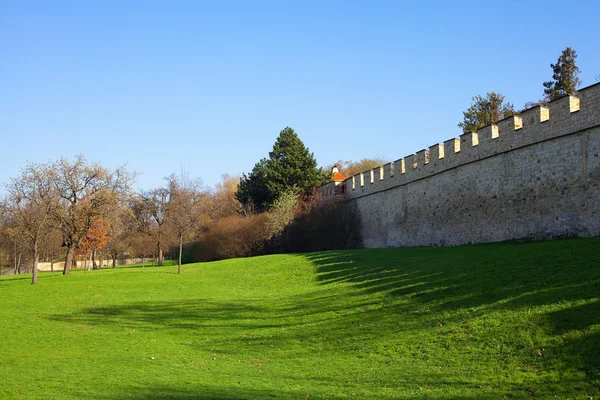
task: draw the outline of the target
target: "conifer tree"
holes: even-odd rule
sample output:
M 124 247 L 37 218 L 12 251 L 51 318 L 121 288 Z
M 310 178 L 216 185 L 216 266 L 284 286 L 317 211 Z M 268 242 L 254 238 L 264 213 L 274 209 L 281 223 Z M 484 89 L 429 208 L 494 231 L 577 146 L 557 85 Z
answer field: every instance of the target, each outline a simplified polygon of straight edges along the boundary
M 514 114 L 514 106 L 509 102 L 504 102 L 505 96 L 495 92 L 488 92 L 485 98 L 480 95 L 472 97 L 473 103 L 467 110 L 463 112 L 463 121 L 457 125 L 462 128 L 464 132 L 477 132 L 477 130 L 489 124 L 496 123 L 500 120 Z
M 313 188 L 327 182 L 327 180 L 321 170 L 317 167 L 317 163 L 313 155 L 306 147 L 292 128 L 286 127 L 280 134 L 275 143 L 272 150 L 269 154 L 269 159 L 267 165 L 267 186 L 273 198 L 277 199 L 285 192 L 291 191 L 296 194 L 301 194 L 310 192 Z
M 267 175 L 267 159 L 263 158 L 256 164 L 249 175 L 242 174 L 238 188 L 235 194 L 235 198 L 242 204 L 244 210 L 251 212 L 256 211 L 263 211 L 273 201 L 266 185 Z
M 315 187 L 327 182 L 328 176 L 319 169 L 313 155 L 300 139 L 292 128 L 287 127 L 280 132 L 268 159 L 264 159 L 257 163 L 250 175 L 243 175 L 235 197 L 245 206 L 251 201 L 259 212 L 268 208 L 284 193 L 291 192 L 297 195 L 308 193 Z
M 572 95 L 577 92 L 577 88 L 581 83 L 577 76 L 581 70 L 576 66 L 575 61 L 577 55 L 576 51 L 570 47 L 566 47 L 562 52 L 558 59 L 556 64 L 550 64 L 553 71 L 553 81 L 543 82 L 545 98 L 548 101 L 552 101 L 567 95 Z

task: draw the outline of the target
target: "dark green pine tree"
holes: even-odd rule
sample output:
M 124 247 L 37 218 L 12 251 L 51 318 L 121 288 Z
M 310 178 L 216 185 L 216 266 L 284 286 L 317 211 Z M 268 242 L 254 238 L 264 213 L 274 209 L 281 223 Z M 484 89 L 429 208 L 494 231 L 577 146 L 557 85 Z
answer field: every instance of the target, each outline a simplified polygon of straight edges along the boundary
M 291 191 L 296 194 L 301 194 L 310 192 L 315 186 L 319 186 L 329 180 L 318 167 L 317 169 L 317 163 L 313 155 L 306 147 L 292 128 L 286 127 L 280 134 L 275 143 L 272 150 L 269 154 L 269 159 L 267 163 L 267 173 L 268 175 L 267 186 L 274 201 L 287 191 Z
M 486 97 L 479 95 L 472 97 L 473 103 L 467 110 L 463 112 L 463 121 L 457 125 L 462 128 L 465 133 L 470 132 L 477 132 L 477 130 L 489 124 L 496 123 L 502 119 L 510 116 L 514 114 L 514 106 L 509 102 L 504 102 L 505 96 L 495 92 L 488 92 Z
M 243 204 L 248 205 L 251 201 L 258 212 L 269 208 L 283 193 L 290 191 L 298 195 L 308 193 L 316 186 L 320 186 L 328 181 L 330 177 L 319 168 L 315 159 L 292 128 L 286 127 L 279 135 L 268 158 L 256 164 L 250 175 L 243 175 L 235 197 Z
M 548 101 L 552 101 L 567 95 L 572 95 L 577 92 L 577 88 L 581 83 L 577 76 L 581 70 L 575 65 L 575 60 L 577 57 L 577 52 L 570 47 L 566 47 L 562 52 L 558 59 L 556 64 L 550 64 L 553 71 L 553 81 L 543 82 L 545 98 Z
M 238 189 L 235 194 L 236 199 L 244 206 L 246 210 L 262 212 L 271 204 L 273 200 L 271 197 L 266 185 L 267 179 L 267 159 L 263 158 L 256 164 L 249 175 L 243 174 L 238 185 Z

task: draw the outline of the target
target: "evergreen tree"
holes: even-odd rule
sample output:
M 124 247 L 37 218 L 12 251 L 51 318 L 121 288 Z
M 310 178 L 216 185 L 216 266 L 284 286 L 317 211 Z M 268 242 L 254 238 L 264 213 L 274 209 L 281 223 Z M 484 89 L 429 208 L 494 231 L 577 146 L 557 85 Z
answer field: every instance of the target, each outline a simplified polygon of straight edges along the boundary
M 317 162 L 292 128 L 286 127 L 280 134 L 275 143 L 272 150 L 269 154 L 269 159 L 267 163 L 267 186 L 274 200 L 279 198 L 285 192 L 290 191 L 296 194 L 301 194 L 308 193 L 315 187 L 327 182 L 327 178 L 317 166 Z
M 249 209 L 253 211 L 264 211 L 273 201 L 266 184 L 267 180 L 267 159 L 263 158 L 256 164 L 249 175 L 243 174 L 234 197 L 243 205 L 246 210 Z
M 575 64 L 575 60 L 577 57 L 576 51 L 570 47 L 566 47 L 562 52 L 558 59 L 556 64 L 550 64 L 553 71 L 553 81 L 543 82 L 545 99 L 549 101 L 553 101 L 566 95 L 571 95 L 577 92 L 577 88 L 581 82 L 577 77 L 580 71 L 580 70 Z
M 235 197 L 244 205 L 248 205 L 251 201 L 259 212 L 269 208 L 283 193 L 291 192 L 297 195 L 308 193 L 315 187 L 327 182 L 329 177 L 317 167 L 317 162 L 292 128 L 286 127 L 279 135 L 268 158 L 257 163 L 249 175 L 243 174 Z
M 489 124 L 496 123 L 500 120 L 514 114 L 514 107 L 510 102 L 504 103 L 505 96 L 495 92 L 488 92 L 485 98 L 480 95 L 472 97 L 473 103 L 467 111 L 463 112 L 463 121 L 457 125 L 462 128 L 464 132 L 477 132 L 477 130 Z

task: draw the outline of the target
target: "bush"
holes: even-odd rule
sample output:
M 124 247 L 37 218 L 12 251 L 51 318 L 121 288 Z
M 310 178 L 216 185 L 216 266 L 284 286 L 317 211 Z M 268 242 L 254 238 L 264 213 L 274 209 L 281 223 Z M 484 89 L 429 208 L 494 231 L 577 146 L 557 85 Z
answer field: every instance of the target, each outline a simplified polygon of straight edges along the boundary
M 283 193 L 275 202 L 270 211 L 266 213 L 267 217 L 267 226 L 269 234 L 269 238 L 277 237 L 287 226 L 291 224 L 299 210 L 297 197 L 293 192 L 289 191 Z
M 360 247 L 359 228 L 360 221 L 352 205 L 338 202 L 321 202 L 318 193 L 297 198 L 291 194 L 282 196 L 276 203 L 271 211 L 247 216 L 231 216 L 218 220 L 197 240 L 184 249 L 184 262 L 212 261 L 231 258 L 244 257 L 263 254 L 316 251 L 355 248 Z
M 202 234 L 198 240 L 188 246 L 186 254 L 189 254 L 189 262 L 210 261 L 240 257 L 245 257 L 261 253 L 265 242 L 269 239 L 268 218 L 266 213 L 247 216 L 232 216 L 221 219 L 214 223 L 206 233 Z

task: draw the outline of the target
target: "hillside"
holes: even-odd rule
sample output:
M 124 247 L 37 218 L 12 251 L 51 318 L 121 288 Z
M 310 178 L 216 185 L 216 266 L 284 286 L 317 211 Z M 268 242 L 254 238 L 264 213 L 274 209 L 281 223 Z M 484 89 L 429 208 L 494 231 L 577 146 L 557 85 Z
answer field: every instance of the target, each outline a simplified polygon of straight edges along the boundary
M 442 248 L 376 249 L 258 257 L 184 266 L 182 275 L 176 275 L 176 267 L 132 267 L 70 274 L 41 273 L 39 284 L 32 287 L 29 276 L 0 278 L 0 398 L 79 399 L 264 399 L 338 399 L 349 398 L 388 399 L 447 399 L 558 398 L 587 399 L 600 397 L 600 238 L 528 243 L 508 243 Z

